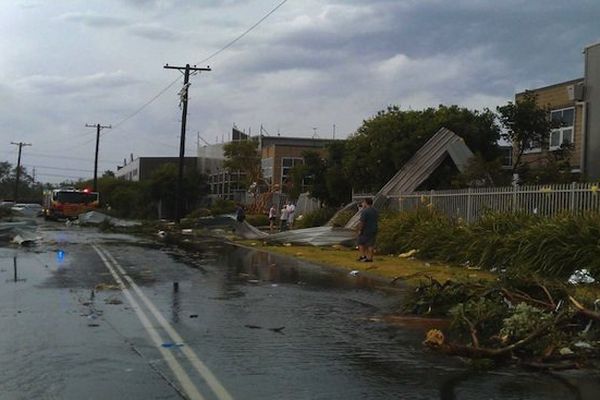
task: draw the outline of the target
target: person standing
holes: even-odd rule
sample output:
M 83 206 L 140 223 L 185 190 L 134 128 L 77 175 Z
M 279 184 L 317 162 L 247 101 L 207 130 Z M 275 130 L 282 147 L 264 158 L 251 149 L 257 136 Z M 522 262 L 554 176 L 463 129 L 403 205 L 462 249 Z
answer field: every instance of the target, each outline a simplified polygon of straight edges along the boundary
M 284 205 L 282 209 L 281 208 L 280 221 L 280 231 L 284 231 L 287 230 L 288 213 L 287 209 L 287 205 Z
M 371 198 L 367 198 L 363 200 L 362 206 L 363 205 L 360 217 L 358 232 L 357 242 L 359 249 L 359 261 L 364 262 L 373 262 L 373 256 L 376 236 L 378 229 L 378 212 L 373 206 L 373 202 Z
M 239 223 L 243 223 L 245 219 L 245 211 L 243 205 L 240 203 L 238 203 L 236 210 L 236 219 Z
M 272 233 L 275 227 L 275 225 L 277 217 L 277 211 L 274 204 L 272 204 L 269 210 L 269 215 L 268 213 L 269 221 L 269 229 L 271 233 Z
M 291 202 L 289 202 L 287 206 L 288 216 L 287 224 L 288 229 L 292 229 L 293 227 L 294 220 L 295 216 L 295 205 Z

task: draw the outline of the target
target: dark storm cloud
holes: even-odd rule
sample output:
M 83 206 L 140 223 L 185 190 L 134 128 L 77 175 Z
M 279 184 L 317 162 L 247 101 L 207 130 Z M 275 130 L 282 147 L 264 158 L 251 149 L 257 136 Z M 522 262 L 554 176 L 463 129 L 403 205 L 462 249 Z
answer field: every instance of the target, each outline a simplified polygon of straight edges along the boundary
M 401 53 L 412 58 L 430 57 L 436 54 L 460 54 L 466 50 L 484 47 L 496 58 L 504 60 L 514 68 L 512 72 L 517 80 L 538 73 L 542 79 L 567 79 L 581 75 L 581 48 L 590 42 L 594 42 L 599 36 L 597 22 L 600 18 L 600 2 L 590 1 L 581 2 L 575 7 L 556 1 L 509 1 L 495 2 L 473 1 L 423 1 L 415 2 L 378 0 L 369 2 L 339 2 L 337 7 L 348 8 L 350 4 L 356 4 L 357 12 L 336 15 L 336 9 L 332 9 L 322 20 L 273 39 L 274 44 L 318 52 L 329 51 L 344 52 L 347 59 L 365 58 L 365 62 L 375 59 L 384 59 Z M 579 42 L 580 46 L 573 46 L 573 42 Z

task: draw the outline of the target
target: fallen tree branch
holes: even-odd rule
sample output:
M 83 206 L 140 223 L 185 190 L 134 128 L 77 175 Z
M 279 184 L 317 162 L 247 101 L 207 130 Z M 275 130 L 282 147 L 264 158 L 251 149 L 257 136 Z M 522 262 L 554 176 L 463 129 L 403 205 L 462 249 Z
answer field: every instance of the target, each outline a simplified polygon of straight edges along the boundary
M 438 346 L 433 345 L 429 345 L 429 347 L 439 350 L 447 354 L 462 356 L 473 358 L 502 358 L 507 356 L 513 351 L 523 347 L 538 338 L 545 335 L 550 327 L 555 325 L 562 321 L 566 314 L 561 313 L 550 323 L 544 324 L 524 338 L 515 342 L 510 345 L 500 348 L 491 348 L 467 346 L 455 344 L 446 344 L 444 343 Z
M 569 299 L 578 311 L 578 313 L 588 318 L 600 321 L 600 313 L 593 311 L 588 309 L 571 296 L 569 296 Z

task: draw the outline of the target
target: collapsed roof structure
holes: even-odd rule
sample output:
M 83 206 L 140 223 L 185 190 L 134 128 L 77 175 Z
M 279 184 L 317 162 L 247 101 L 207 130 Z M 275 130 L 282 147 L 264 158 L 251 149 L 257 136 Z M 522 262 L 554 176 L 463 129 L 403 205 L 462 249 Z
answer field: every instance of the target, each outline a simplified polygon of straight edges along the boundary
M 460 172 L 464 171 L 473 154 L 465 143 L 463 139 L 447 128 L 441 127 L 388 182 L 374 197 L 374 208 L 384 208 L 390 196 L 394 196 L 415 191 L 442 163 L 449 156 Z M 247 239 L 263 239 L 270 242 L 321 245 L 329 245 L 347 242 L 355 237 L 354 230 L 358 224 L 361 212 L 357 212 L 348 222 L 344 228 L 333 228 L 332 223 L 335 217 L 324 227 L 293 230 L 270 235 L 251 229 L 246 226 L 239 226 L 239 230 Z M 357 209 L 357 202 L 352 202 L 339 212 Z

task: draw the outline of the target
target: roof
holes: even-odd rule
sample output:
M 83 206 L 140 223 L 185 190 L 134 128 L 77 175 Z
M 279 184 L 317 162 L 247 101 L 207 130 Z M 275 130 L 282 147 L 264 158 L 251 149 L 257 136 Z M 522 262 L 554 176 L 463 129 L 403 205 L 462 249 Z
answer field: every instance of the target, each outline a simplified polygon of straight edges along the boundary
M 553 84 L 545 86 L 532 89 L 528 89 L 524 91 L 516 93 L 515 97 L 516 96 L 523 95 L 525 92 L 530 91 L 537 91 L 551 89 L 556 87 L 575 84 L 584 82 L 584 77 Z

